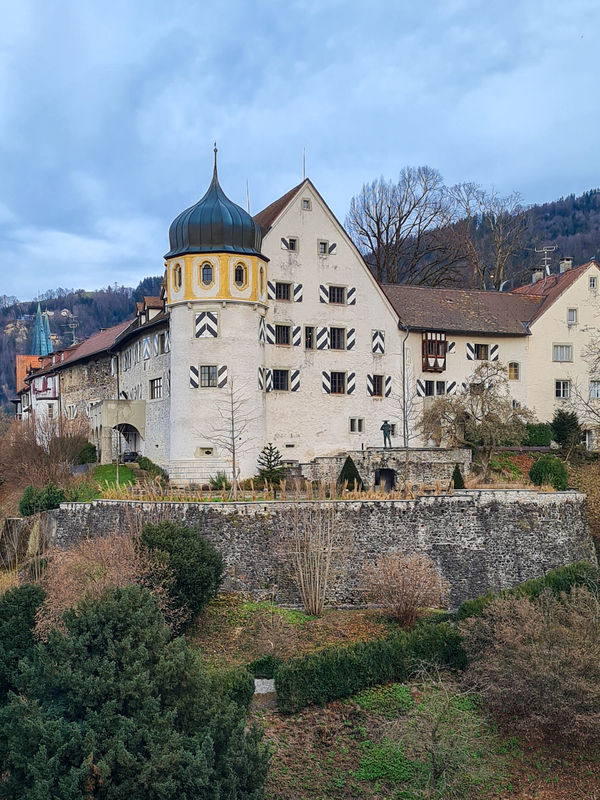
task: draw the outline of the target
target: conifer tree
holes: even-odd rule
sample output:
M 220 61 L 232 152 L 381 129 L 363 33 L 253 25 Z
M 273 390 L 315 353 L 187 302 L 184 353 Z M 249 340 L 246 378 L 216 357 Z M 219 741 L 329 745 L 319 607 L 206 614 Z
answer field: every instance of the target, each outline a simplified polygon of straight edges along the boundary
M 464 489 L 465 487 L 464 480 L 462 475 L 458 464 L 456 464 L 453 471 L 452 478 L 454 489 Z
M 349 490 L 354 490 L 355 485 L 357 489 L 364 490 L 364 485 L 356 466 L 351 456 L 347 456 L 338 479 L 338 485 L 343 486 L 345 482 Z
M 258 471 L 259 477 L 272 484 L 278 485 L 281 481 L 283 476 L 284 468 L 281 463 L 282 459 L 281 453 L 272 443 L 268 443 L 263 449 L 257 459 Z

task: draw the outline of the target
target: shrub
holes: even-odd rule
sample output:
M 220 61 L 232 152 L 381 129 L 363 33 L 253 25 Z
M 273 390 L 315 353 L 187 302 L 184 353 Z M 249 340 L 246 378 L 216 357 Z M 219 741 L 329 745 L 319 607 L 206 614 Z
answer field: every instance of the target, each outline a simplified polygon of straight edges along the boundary
M 459 465 L 456 463 L 452 475 L 452 479 L 454 488 L 459 490 L 465 488 L 465 484 Z
M 50 509 L 58 508 L 62 502 L 65 502 L 65 492 L 54 484 L 50 482 L 43 488 L 39 490 L 30 485 L 25 490 L 19 502 L 19 513 L 23 516 L 29 516 Z
M 149 593 L 135 586 L 108 591 L 98 602 L 84 601 L 78 609 L 65 612 L 66 633 L 53 632 L 47 643 L 40 643 L 22 673 L 20 691 L 0 713 L 0 762 L 2 766 L 2 795 L 8 797 L 93 797 L 102 800 L 119 797 L 137 800 L 156 798 L 217 797 L 235 800 L 259 800 L 267 770 L 267 757 L 255 729 L 246 730 L 245 710 L 222 694 L 205 668 L 197 651 L 180 638 L 173 639 Z
M 86 442 L 79 452 L 77 464 L 83 464 L 96 463 L 98 459 L 97 458 L 97 450 L 95 445 L 90 442 Z
M 247 665 L 247 669 L 255 678 L 272 679 L 274 676 L 275 669 L 283 663 L 281 659 L 271 654 L 265 654 Z
M 584 587 L 575 587 L 558 599 L 548 589 L 536 599 L 509 595 L 497 598 L 486 608 L 482 616 L 463 623 L 461 628 L 470 662 L 467 677 L 493 712 L 508 718 L 527 734 L 543 735 L 568 741 L 594 739 L 600 732 L 600 602 Z
M 386 615 L 400 624 L 407 631 L 413 627 L 417 619 L 425 614 L 428 607 L 438 607 L 445 603 L 448 592 L 448 585 L 441 577 L 439 572 L 432 560 L 423 555 L 405 556 L 401 552 L 383 557 L 365 570 L 365 585 L 367 598 L 382 608 Z
M 214 673 L 212 677 L 214 690 L 226 697 L 242 709 L 247 710 L 251 704 L 254 694 L 254 676 L 247 670 L 242 667 L 236 667 L 226 671 Z
M 149 473 L 152 478 L 159 478 L 163 481 L 168 483 L 168 474 L 163 468 L 156 464 L 148 458 L 144 456 L 139 456 L 137 459 L 137 463 L 141 469 Z
M 529 477 L 535 485 L 551 484 L 557 490 L 566 490 L 568 487 L 568 475 L 563 461 L 557 457 L 548 453 L 540 457 L 532 466 L 529 473 Z
M 45 596 L 43 590 L 38 586 L 30 584 L 11 589 L 0 596 L 0 706 L 5 703 L 8 690 L 16 690 L 19 661 L 27 656 L 32 652 L 35 641 L 33 633 L 36 613 Z
M 346 483 L 349 490 L 353 491 L 355 487 L 359 490 L 364 490 L 364 484 L 353 459 L 348 455 L 344 463 L 337 482 L 339 486 L 344 486 Z
M 227 474 L 223 471 L 218 471 L 215 476 L 209 476 L 209 483 L 211 490 L 219 490 L 223 489 L 227 491 L 231 490 L 231 484 L 228 479 Z
M 551 425 L 553 438 L 560 446 L 568 450 L 576 446 L 581 442 L 582 434 L 582 429 L 576 413 L 567 411 L 563 409 L 556 409 Z
M 177 602 L 183 605 L 194 614 L 199 613 L 210 599 L 216 595 L 221 584 L 223 571 L 223 558 L 211 544 L 200 536 L 198 530 L 176 522 L 163 522 L 156 525 L 145 525 L 142 530 L 141 543 L 160 560 L 165 561 L 173 574 L 172 593 Z
M 522 442 L 522 446 L 533 447 L 547 447 L 551 444 L 553 436 L 552 426 L 548 423 L 527 423 L 526 428 L 526 435 Z

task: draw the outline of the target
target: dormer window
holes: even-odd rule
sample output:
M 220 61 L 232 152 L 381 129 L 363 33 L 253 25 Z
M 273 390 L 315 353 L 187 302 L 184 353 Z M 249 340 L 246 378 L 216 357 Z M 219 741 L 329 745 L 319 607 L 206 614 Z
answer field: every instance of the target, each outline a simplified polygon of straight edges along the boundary
M 209 286 L 213 281 L 213 269 L 212 265 L 208 263 L 204 263 L 201 268 L 201 278 L 202 282 L 205 286 Z
M 245 285 L 246 281 L 246 269 L 243 264 L 239 264 L 235 266 L 234 279 L 235 285 L 241 288 Z

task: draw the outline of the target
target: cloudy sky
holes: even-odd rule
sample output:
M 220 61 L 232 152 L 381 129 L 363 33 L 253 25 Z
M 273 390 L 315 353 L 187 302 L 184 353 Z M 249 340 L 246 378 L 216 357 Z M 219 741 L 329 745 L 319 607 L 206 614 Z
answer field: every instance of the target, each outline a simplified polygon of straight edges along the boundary
M 527 203 L 540 202 L 599 186 L 599 63 L 600 5 L 596 0 L 516 0 L 504 3 L 481 0 L 342 0 L 84 0 L 3 0 L 0 45 L 0 292 L 24 299 L 57 286 L 95 288 L 111 283 L 134 285 L 145 275 L 160 274 L 170 220 L 202 195 L 210 179 L 213 139 L 218 140 L 220 181 L 230 198 L 245 206 L 248 180 L 253 214 L 301 180 L 303 146 L 307 153 L 307 172 L 341 220 L 363 183 L 381 175 L 395 178 L 402 166 L 427 164 L 440 170 L 448 184 L 468 179 L 505 192 L 519 190 Z

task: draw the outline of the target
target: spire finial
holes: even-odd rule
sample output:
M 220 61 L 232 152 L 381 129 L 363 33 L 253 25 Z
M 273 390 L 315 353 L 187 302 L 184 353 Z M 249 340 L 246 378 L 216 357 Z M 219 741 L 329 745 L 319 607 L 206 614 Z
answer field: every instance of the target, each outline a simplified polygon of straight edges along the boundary
M 218 150 L 216 140 L 214 142 L 214 168 L 216 172 L 217 166 L 217 156 Z

